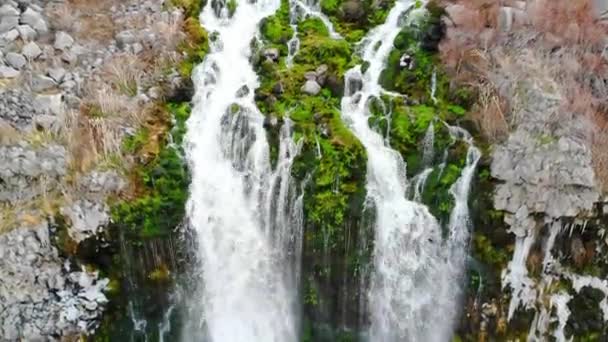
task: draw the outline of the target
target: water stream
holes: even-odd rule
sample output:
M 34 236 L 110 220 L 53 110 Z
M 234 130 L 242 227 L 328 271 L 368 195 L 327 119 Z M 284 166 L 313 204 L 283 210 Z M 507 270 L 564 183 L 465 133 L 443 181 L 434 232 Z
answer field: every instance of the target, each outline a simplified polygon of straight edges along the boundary
M 250 63 L 250 42 L 256 35 L 258 24 L 263 18 L 274 13 L 280 5 L 279 0 L 259 0 L 255 2 L 240 2 L 231 19 L 224 14 L 218 16 L 209 2 L 201 15 L 201 22 L 209 32 L 217 32 L 217 38 L 211 45 L 211 50 L 203 63 L 196 68 L 193 77 L 196 90 L 192 115 L 189 121 L 186 149 L 192 175 L 191 193 L 187 208 L 187 216 L 198 238 L 201 280 L 200 293 L 191 295 L 191 305 L 203 308 L 200 317 L 188 317 L 192 321 L 183 335 L 185 341 L 201 335 L 211 341 L 268 341 L 287 342 L 296 340 L 297 333 L 295 307 L 296 291 L 294 287 L 293 258 L 288 257 L 297 235 L 301 233 L 294 220 L 297 197 L 290 175 L 290 165 L 297 152 L 288 120 L 282 130 L 279 157 L 276 170 L 272 170 L 262 115 L 255 106 L 252 92 L 242 97 L 235 96 L 244 85 L 253 90 L 258 86 L 258 79 Z
M 362 56 L 370 65 L 364 74 L 359 65 L 347 72 L 345 79 L 345 95 L 342 101 L 342 116 L 347 124 L 364 145 L 368 153 L 367 194 L 375 203 L 376 213 L 373 271 L 369 293 L 369 306 L 371 325 L 369 335 L 371 341 L 444 341 L 450 339 L 456 310 L 458 280 L 464 275 L 464 258 L 469 231 L 467 202 L 470 183 L 479 157 L 479 151 L 471 145 L 463 173 L 452 189 L 456 204 L 450 220 L 450 238 L 443 242 L 440 226 L 424 205 L 406 198 L 408 183 L 405 164 L 399 153 L 387 146 L 385 138 L 368 126 L 370 114 L 369 103 L 382 94 L 386 94 L 378 82 L 394 40 L 401 29 L 402 17 L 414 6 L 414 1 L 397 1 L 385 23 L 375 28 L 363 39 Z

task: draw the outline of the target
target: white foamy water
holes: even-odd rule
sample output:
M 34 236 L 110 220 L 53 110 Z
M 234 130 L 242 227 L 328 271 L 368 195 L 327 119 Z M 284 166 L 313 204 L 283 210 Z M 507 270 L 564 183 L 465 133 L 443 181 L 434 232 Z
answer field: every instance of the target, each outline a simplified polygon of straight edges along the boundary
M 385 23 L 375 28 L 362 41 L 362 58 L 370 63 L 366 73 L 361 73 L 360 65 L 348 71 L 345 77 L 345 96 L 342 101 L 342 115 L 347 125 L 365 146 L 368 156 L 367 188 L 368 198 L 373 201 L 376 212 L 373 271 L 369 293 L 369 310 L 371 325 L 369 333 L 370 341 L 446 341 L 450 339 L 456 314 L 457 288 L 463 275 L 465 249 L 457 253 L 456 249 L 467 248 L 469 229 L 467 200 L 469 187 L 479 156 L 479 151 L 471 145 L 464 172 L 451 190 L 456 202 L 450 225 L 450 238 L 443 242 L 440 226 L 424 205 L 406 198 L 408 183 L 405 164 L 399 153 L 389 147 L 382 135 L 370 128 L 368 122 L 370 115 L 369 102 L 383 94 L 387 94 L 378 83 L 379 77 L 389 53 L 393 47 L 393 41 L 401 29 L 402 17 L 415 2 L 406 0 L 397 2 L 389 14 Z M 452 267 L 460 267 L 455 272 Z M 459 258 L 452 262 L 451 257 Z
M 243 97 L 237 98 L 236 94 L 245 84 L 251 91 L 258 86 L 258 79 L 249 61 L 251 40 L 255 37 L 260 20 L 276 11 L 280 4 L 280 0 L 259 0 L 254 3 L 247 1 L 240 2 L 232 18 L 228 19 L 225 14 L 218 18 L 208 3 L 201 15 L 201 22 L 209 32 L 217 32 L 217 36 L 205 61 L 195 69 L 194 78 L 196 92 L 186 140 L 187 154 L 192 174 L 191 192 L 186 213 L 198 239 L 201 279 L 200 292 L 192 294 L 190 305 L 201 308 L 200 317 L 189 317 L 188 329 L 201 330 L 205 340 L 217 342 L 245 341 L 280 342 L 297 341 L 295 305 L 297 294 L 294 287 L 293 261 L 301 232 L 300 217 L 295 210 L 300 207 L 289 172 L 298 147 L 292 142 L 289 121 L 285 123 L 281 133 L 281 142 L 276 171 L 271 168 L 268 145 L 263 124 L 263 116 L 255 106 L 252 91 Z M 190 331 L 184 331 L 185 341 L 202 334 Z

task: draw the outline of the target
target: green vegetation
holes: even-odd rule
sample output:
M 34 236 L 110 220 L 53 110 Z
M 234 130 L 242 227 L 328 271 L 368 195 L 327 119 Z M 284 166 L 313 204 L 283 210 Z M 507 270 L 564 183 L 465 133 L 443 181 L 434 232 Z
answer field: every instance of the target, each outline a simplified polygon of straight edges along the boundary
M 168 233 L 181 222 L 184 214 L 189 179 L 185 163 L 181 157 L 182 151 L 177 147 L 168 145 L 165 137 L 159 152 L 152 160 L 145 164 L 137 166 L 133 171 L 132 181 L 140 185 L 138 197 L 131 199 L 122 200 L 112 206 L 112 218 L 114 222 L 122 227 L 126 232 L 138 234 L 142 237 L 151 237 Z M 189 114 L 189 104 L 169 104 L 168 108 L 175 117 L 177 129 L 172 132 L 174 141 L 181 142 L 184 131 L 185 121 Z M 144 150 L 149 140 L 149 127 L 143 127 L 136 134 L 125 141 L 124 150 L 131 153 L 137 154 Z M 159 115 L 163 115 L 163 111 L 159 111 Z
M 182 77 L 189 79 L 193 68 L 197 65 L 201 63 L 209 51 L 209 36 L 199 21 L 198 16 L 199 12 L 195 12 L 191 14 L 191 8 L 184 11 L 189 14 L 184 23 L 184 31 L 186 34 L 186 38 L 179 46 L 179 51 L 186 56 L 179 66 L 179 71 Z M 197 0 L 189 0 L 196 4 Z M 235 10 L 236 8 L 236 1 L 235 3 Z
M 229 10 L 229 15 L 231 18 L 234 14 L 237 8 L 238 4 L 237 0 L 228 0 L 227 4 L 228 12 Z
M 364 0 L 321 0 L 320 4 L 322 12 L 329 16 L 337 32 L 341 34 L 347 41 L 352 43 L 358 41 L 372 28 L 383 23 L 394 3 L 394 0 L 384 0 L 380 1 Z

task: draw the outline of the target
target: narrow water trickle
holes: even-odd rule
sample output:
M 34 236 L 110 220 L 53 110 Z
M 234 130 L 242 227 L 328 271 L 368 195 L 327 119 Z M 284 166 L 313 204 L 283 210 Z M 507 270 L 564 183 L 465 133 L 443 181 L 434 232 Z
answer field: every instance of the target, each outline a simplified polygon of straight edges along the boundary
M 298 37 L 298 30 L 297 25 L 299 20 L 304 17 L 315 17 L 321 20 L 328 30 L 330 36 L 334 39 L 341 39 L 342 37 L 335 30 L 333 24 L 329 19 L 320 9 L 319 2 L 315 0 L 303 2 L 300 0 L 289 0 L 290 12 L 290 25 L 293 30 L 293 36 L 287 43 L 288 54 L 285 61 L 287 67 L 293 67 L 293 60 L 299 51 L 300 47 L 300 41 Z
M 298 192 L 290 175 L 291 164 L 299 151 L 298 145 L 293 142 L 290 123 L 287 119 L 280 133 L 280 148 L 275 171 L 271 166 L 269 148 L 263 123 L 263 116 L 255 106 L 253 91 L 243 97 L 236 97 L 238 90 L 245 86 L 252 90 L 258 86 L 258 79 L 250 63 L 250 42 L 256 35 L 258 24 L 263 18 L 274 13 L 280 5 L 280 0 L 241 1 L 231 19 L 223 12 L 218 16 L 209 1 L 201 15 L 201 22 L 209 32 L 215 32 L 217 37 L 211 44 L 211 50 L 204 62 L 195 69 L 193 77 L 196 91 L 186 139 L 186 149 L 192 175 L 191 193 L 187 208 L 188 219 L 198 239 L 198 256 L 200 260 L 200 291 L 191 294 L 190 305 L 198 308 L 199 315 L 191 315 L 183 333 L 184 341 L 200 339 L 219 342 L 241 341 L 288 342 L 297 340 L 296 297 L 294 263 L 301 234 L 301 221 L 295 212 L 298 207 Z

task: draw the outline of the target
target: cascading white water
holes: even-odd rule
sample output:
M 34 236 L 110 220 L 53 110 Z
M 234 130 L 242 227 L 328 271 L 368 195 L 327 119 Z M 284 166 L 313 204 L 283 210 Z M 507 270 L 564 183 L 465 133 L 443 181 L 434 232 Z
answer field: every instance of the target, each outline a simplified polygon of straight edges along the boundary
M 434 155 L 434 144 L 435 134 L 434 125 L 431 121 L 428 128 L 423 141 L 423 157 L 422 162 L 425 167 L 430 165 L 433 163 Z
M 340 39 L 342 38 L 335 30 L 332 23 L 326 15 L 322 13 L 319 7 L 318 1 L 306 1 L 306 4 L 300 0 L 290 0 L 289 4 L 290 6 L 290 25 L 294 32 L 292 38 L 287 42 L 288 54 L 285 61 L 287 67 L 291 67 L 293 64 L 293 59 L 298 52 L 300 47 L 300 41 L 298 37 L 297 23 L 301 17 L 307 17 L 309 16 L 319 18 L 327 28 L 331 38 L 336 39 Z
M 369 334 L 372 341 L 444 341 L 449 339 L 452 332 L 452 320 L 455 316 L 455 303 L 456 299 L 447 289 L 458 286 L 450 269 L 453 264 L 447 260 L 450 256 L 445 253 L 440 226 L 425 206 L 406 198 L 407 181 L 406 176 L 406 166 L 401 156 L 387 145 L 382 136 L 369 127 L 368 122 L 370 115 L 369 102 L 386 93 L 378 83 L 379 77 L 399 30 L 402 15 L 414 5 L 414 1 L 397 1 L 388 15 L 386 22 L 374 29 L 364 38 L 362 48 L 363 59 L 369 62 L 368 70 L 362 75 L 360 65 L 348 71 L 345 77 L 345 95 L 342 101 L 342 117 L 366 148 L 368 156 L 367 193 L 374 203 L 376 211 L 374 257 L 369 299 L 371 325 Z M 468 196 L 468 186 L 477 161 L 476 154 L 472 153 L 466 171 L 456 185 L 453 193 L 457 201 Z M 454 215 L 453 226 L 459 225 L 465 217 L 460 213 L 467 210 L 466 204 L 459 203 L 458 213 Z M 465 231 L 454 234 L 450 241 L 458 241 L 468 233 L 468 226 L 452 228 Z
M 471 181 L 480 155 L 479 150 L 473 146 L 471 136 L 457 136 L 469 143 L 467 162 L 461 176 L 450 190 L 456 202 L 449 224 L 450 233 L 447 240 L 443 241 L 440 226 L 424 205 L 406 198 L 407 187 L 406 166 L 401 156 L 389 147 L 383 136 L 369 127 L 370 103 L 383 94 L 390 94 L 382 89 L 378 82 L 394 40 L 400 30 L 401 17 L 414 6 L 414 1 L 403 0 L 397 2 L 388 15 L 386 22 L 373 30 L 364 39 L 362 45 L 363 59 L 370 63 L 367 71 L 362 75 L 360 65 L 348 71 L 345 77 L 345 95 L 342 101 L 342 116 L 347 124 L 364 145 L 368 153 L 367 193 L 376 210 L 374 256 L 369 297 L 370 324 L 370 341 L 445 341 L 450 339 L 457 311 L 456 303 L 464 274 L 464 266 L 470 228 L 467 203 Z
M 463 290 L 459 284 L 464 284 L 465 268 L 472 224 L 468 204 L 468 200 L 474 173 L 481 156 L 480 150 L 474 146 L 472 136 L 465 130 L 459 127 L 449 126 L 449 131 L 453 138 L 462 140 L 468 144 L 468 148 L 465 165 L 458 180 L 451 186 L 450 193 L 453 197 L 454 201 L 454 207 L 451 212 L 448 228 L 449 233 L 446 244 L 446 250 L 448 254 L 447 261 L 448 266 L 446 270 L 449 281 L 459 285 L 453 286 L 445 286 L 441 288 L 443 292 L 441 296 L 444 297 L 452 296 L 454 303 L 458 303 Z M 452 309 L 445 312 L 447 321 L 452 323 L 456 320 L 457 310 Z
M 299 16 L 297 4 L 294 0 L 290 0 L 289 4 L 290 8 L 289 15 L 290 13 L 290 27 L 292 28 L 293 32 L 292 38 L 288 41 L 287 45 L 288 51 L 288 55 L 285 62 L 287 67 L 293 67 L 293 59 L 299 50 L 300 46 L 300 41 L 298 37 L 297 23 L 299 18 Z
M 318 1 L 314 1 L 310 2 L 308 1 L 305 3 L 300 0 L 293 0 L 299 9 L 303 16 L 311 16 L 320 19 L 327 28 L 329 32 L 330 37 L 334 39 L 341 39 L 340 34 L 335 31 L 333 24 L 325 14 L 319 9 Z
M 192 295 L 191 305 L 202 308 L 202 317 L 190 317 L 193 322 L 187 327 L 200 326 L 207 341 L 268 341 L 287 342 L 296 340 L 295 297 L 291 260 L 285 257 L 290 245 L 296 245 L 302 229 L 298 226 L 297 197 L 289 175 L 292 161 L 297 153 L 297 146 L 293 144 L 288 119 L 281 133 L 281 142 L 276 171 L 272 171 L 262 116 L 255 106 L 252 91 L 240 98 L 235 95 L 244 86 L 251 90 L 258 86 L 258 79 L 249 61 L 251 40 L 255 37 L 260 20 L 276 11 L 281 3 L 277 0 L 241 1 L 231 19 L 224 15 L 217 17 L 209 2 L 201 15 L 201 21 L 209 32 L 217 32 L 217 36 L 205 61 L 194 70 L 195 92 L 193 113 L 188 123 L 186 149 L 192 175 L 191 191 L 187 212 L 190 223 L 198 238 L 198 251 L 201 268 L 200 292 Z M 197 333 L 184 331 L 187 340 Z
M 414 177 L 413 181 L 415 181 L 414 184 L 414 191 L 413 200 L 417 202 L 421 202 L 422 196 L 426 182 L 429 176 L 432 172 L 434 168 L 425 168 L 421 173 Z

